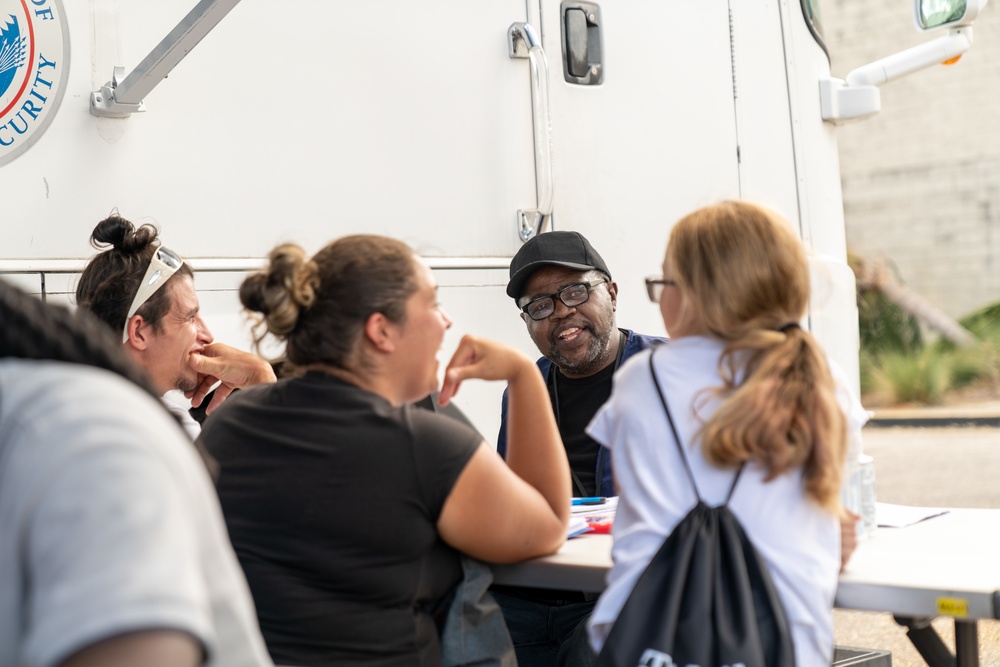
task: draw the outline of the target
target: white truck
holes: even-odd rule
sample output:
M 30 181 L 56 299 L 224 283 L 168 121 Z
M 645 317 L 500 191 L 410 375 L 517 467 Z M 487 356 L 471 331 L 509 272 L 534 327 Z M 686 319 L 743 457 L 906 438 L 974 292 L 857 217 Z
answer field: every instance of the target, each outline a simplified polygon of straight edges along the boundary
M 321 0 L 173 0 L 0 0 L 0 275 L 47 299 L 71 303 L 79 273 L 93 250 L 88 243 L 93 226 L 116 208 L 128 219 L 158 224 L 163 241 L 192 264 L 205 317 L 218 339 L 249 348 L 250 338 L 235 295 L 240 282 L 278 242 L 296 241 L 311 251 L 346 233 L 371 232 L 401 237 L 428 259 L 441 286 L 441 299 L 454 321 L 443 358 L 467 331 L 506 341 L 537 354 L 504 290 L 510 258 L 525 239 L 554 228 L 580 230 L 599 248 L 619 285 L 619 324 L 645 333 L 663 333 L 658 309 L 645 299 L 641 278 L 658 270 L 671 223 L 699 206 L 724 198 L 751 198 L 783 212 L 812 252 L 813 295 L 806 323 L 858 385 L 858 337 L 854 277 L 848 268 L 835 125 L 879 112 L 879 84 L 956 57 L 971 46 L 973 23 L 987 0 L 913 0 L 916 26 L 946 34 L 833 79 L 822 35 L 819 0 L 702 0 L 684 3 L 659 0 L 428 0 L 424 2 Z M 499 429 L 499 385 L 466 384 L 456 402 L 489 440 Z M 960 665 L 975 664 L 975 620 L 956 623 Z
M 114 208 L 136 222 L 155 222 L 165 243 L 186 257 L 195 270 L 204 313 L 217 338 L 244 347 L 251 341 L 235 293 L 240 281 L 277 242 L 297 241 L 310 251 L 345 233 L 371 232 L 401 237 L 429 260 L 442 287 L 441 299 L 455 323 L 446 344 L 450 349 L 466 331 L 508 341 L 536 355 L 505 289 L 509 259 L 526 238 L 553 228 L 580 230 L 600 249 L 620 287 L 619 325 L 647 333 L 663 333 L 658 309 L 645 300 L 642 277 L 658 270 L 671 222 L 698 206 L 723 198 L 747 198 L 771 205 L 789 218 L 813 253 L 814 294 L 807 324 L 856 380 L 858 339 L 853 275 L 847 265 L 835 124 L 879 111 L 878 84 L 958 55 L 971 45 L 971 24 L 986 0 L 914 0 L 914 14 L 921 29 L 947 24 L 948 35 L 833 79 L 823 41 L 817 0 L 737 0 L 678 3 L 659 0 L 568 0 L 288 1 L 190 0 L 0 0 L 0 274 L 47 299 L 70 302 L 81 267 L 92 253 L 89 232 Z M 500 386 L 465 386 L 457 402 L 489 440 L 498 431 Z

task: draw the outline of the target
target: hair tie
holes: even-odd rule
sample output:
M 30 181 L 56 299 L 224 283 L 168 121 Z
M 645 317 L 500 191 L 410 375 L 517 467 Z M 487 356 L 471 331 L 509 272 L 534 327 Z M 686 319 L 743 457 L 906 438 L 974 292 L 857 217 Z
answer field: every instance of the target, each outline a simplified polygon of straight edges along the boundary
M 787 333 L 791 329 L 801 329 L 799 323 L 795 322 L 790 322 L 785 324 L 778 328 L 778 332 Z

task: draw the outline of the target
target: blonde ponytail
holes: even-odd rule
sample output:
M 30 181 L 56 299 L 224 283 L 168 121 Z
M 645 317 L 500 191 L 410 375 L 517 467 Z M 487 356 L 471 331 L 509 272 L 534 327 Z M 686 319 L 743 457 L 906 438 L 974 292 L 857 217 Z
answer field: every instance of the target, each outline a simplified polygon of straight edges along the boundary
M 796 324 L 805 312 L 809 297 L 809 272 L 804 249 L 788 223 L 776 213 L 750 203 L 731 200 L 695 211 L 678 222 L 671 232 L 667 258 L 679 286 L 709 332 L 727 343 L 718 365 L 724 385 L 711 394 L 722 399 L 721 405 L 699 432 L 706 459 L 723 467 L 753 460 L 764 465 L 769 479 L 802 466 L 807 495 L 832 513 L 837 510 L 846 443 L 845 420 L 838 403 L 835 386 L 825 356 L 813 336 Z

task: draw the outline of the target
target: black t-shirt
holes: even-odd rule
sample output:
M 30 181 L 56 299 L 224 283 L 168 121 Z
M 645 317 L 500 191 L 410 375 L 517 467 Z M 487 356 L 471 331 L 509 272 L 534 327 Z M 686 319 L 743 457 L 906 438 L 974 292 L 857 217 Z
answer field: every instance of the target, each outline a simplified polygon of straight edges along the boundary
M 311 372 L 302 377 L 247 389 L 230 398 L 206 423 L 200 439 L 221 465 L 218 489 L 230 536 L 251 588 L 264 638 L 276 664 L 313 665 L 350 664 L 389 667 L 440 664 L 440 647 L 430 611 L 461 577 L 459 554 L 440 539 L 435 526 L 450 491 L 482 439 L 472 429 L 445 416 L 412 407 L 394 408 L 384 399 L 323 373 Z
M 616 364 L 612 363 L 600 371 L 588 377 L 575 379 L 565 377 L 554 365 L 550 372 L 548 385 L 563 442 L 566 449 L 571 469 L 584 488 L 579 490 L 574 479 L 573 495 L 594 496 L 599 495 L 596 477 L 599 444 L 585 433 L 585 429 L 598 410 L 610 397 Z

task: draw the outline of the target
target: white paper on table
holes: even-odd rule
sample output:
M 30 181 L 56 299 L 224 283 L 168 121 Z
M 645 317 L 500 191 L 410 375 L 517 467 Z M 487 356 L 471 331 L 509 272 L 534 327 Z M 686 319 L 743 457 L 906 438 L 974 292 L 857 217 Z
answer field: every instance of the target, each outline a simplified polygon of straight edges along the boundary
M 918 507 L 876 502 L 876 509 L 877 523 L 879 527 L 897 528 L 909 526 L 930 518 L 948 513 L 950 510 L 946 508 Z
M 583 517 L 571 516 L 569 523 L 567 537 L 570 538 L 588 532 L 590 528 L 588 521 Z

